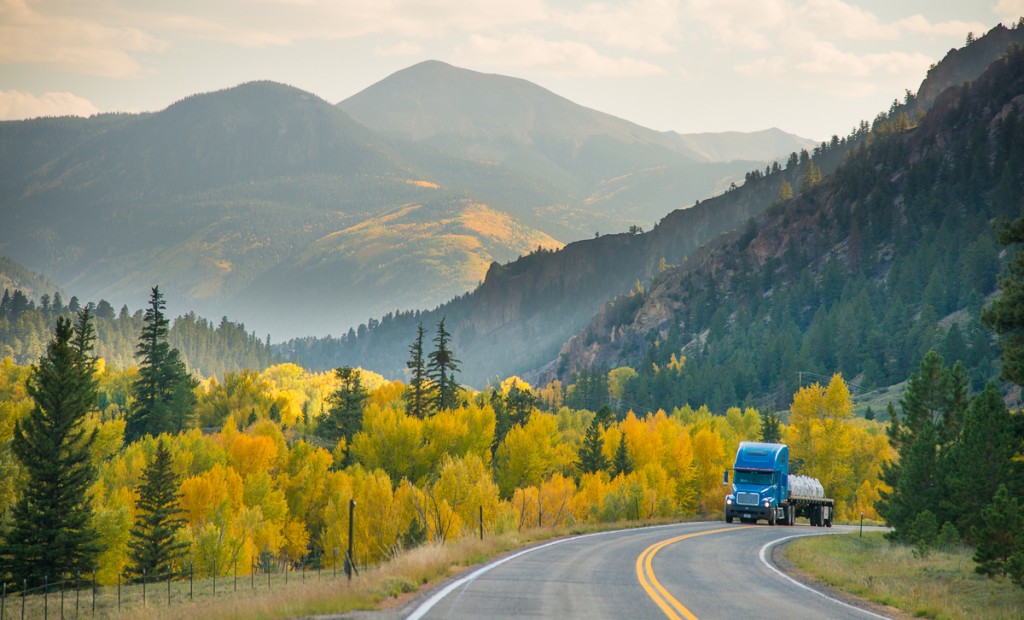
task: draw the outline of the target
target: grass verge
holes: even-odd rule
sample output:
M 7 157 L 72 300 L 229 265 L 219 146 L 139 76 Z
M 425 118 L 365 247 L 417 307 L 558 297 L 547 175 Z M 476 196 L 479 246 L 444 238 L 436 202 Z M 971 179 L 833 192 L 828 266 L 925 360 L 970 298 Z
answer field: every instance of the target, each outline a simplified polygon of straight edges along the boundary
M 785 547 L 783 552 L 786 559 L 808 575 L 834 588 L 873 602 L 898 609 L 910 616 L 946 620 L 985 618 L 991 620 L 1019 620 L 1024 618 L 1024 589 L 1016 586 L 1006 578 L 990 579 L 975 573 L 971 550 L 963 547 L 946 551 L 935 551 L 922 558 L 914 556 L 910 547 L 890 544 L 880 532 L 870 532 L 860 538 L 856 534 L 808 537 L 796 540 Z
M 188 584 L 173 583 L 175 590 L 169 597 L 165 586 L 147 597 L 150 601 L 143 607 L 140 593 L 125 594 L 120 614 L 110 601 L 97 610 L 96 617 L 113 617 L 128 619 L 166 619 L 179 618 L 221 620 L 240 618 L 266 620 L 340 614 L 353 611 L 382 609 L 401 604 L 422 587 L 465 571 L 469 566 L 480 564 L 507 552 L 558 537 L 607 530 L 654 525 L 665 521 L 617 523 L 558 529 L 546 528 L 488 536 L 482 541 L 471 536 L 441 545 L 430 544 L 413 549 L 380 566 L 365 569 L 350 582 L 341 575 L 334 577 L 332 573 L 307 573 L 301 582 L 299 575 L 293 575 L 287 586 L 278 577 L 270 587 L 256 579 L 254 588 L 249 577 L 239 577 L 236 592 L 232 582 L 222 577 L 215 597 L 208 580 L 195 582 L 196 595 L 193 601 L 188 592 Z

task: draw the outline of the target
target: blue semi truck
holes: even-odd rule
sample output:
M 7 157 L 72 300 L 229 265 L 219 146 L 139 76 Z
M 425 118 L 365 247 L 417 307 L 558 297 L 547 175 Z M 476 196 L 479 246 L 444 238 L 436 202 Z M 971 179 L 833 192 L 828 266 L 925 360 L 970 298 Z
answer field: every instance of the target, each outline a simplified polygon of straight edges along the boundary
M 807 517 L 812 526 L 832 527 L 835 503 L 833 499 L 826 498 L 822 486 L 816 479 L 789 474 L 789 450 L 786 445 L 774 443 L 742 442 L 738 449 L 733 468 L 732 492 L 725 498 L 725 522 L 732 523 L 735 517 L 746 523 L 753 523 L 765 519 L 769 525 L 781 524 L 794 525 L 796 517 Z M 729 472 L 725 471 L 724 484 L 728 485 Z

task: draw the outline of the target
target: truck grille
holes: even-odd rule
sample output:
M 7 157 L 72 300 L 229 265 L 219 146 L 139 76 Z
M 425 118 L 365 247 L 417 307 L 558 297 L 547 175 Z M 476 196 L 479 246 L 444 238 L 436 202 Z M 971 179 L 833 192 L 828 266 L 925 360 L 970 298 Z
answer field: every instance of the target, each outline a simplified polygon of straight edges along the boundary
M 759 502 L 759 494 L 755 493 L 747 492 L 738 492 L 737 495 L 737 505 L 757 505 Z

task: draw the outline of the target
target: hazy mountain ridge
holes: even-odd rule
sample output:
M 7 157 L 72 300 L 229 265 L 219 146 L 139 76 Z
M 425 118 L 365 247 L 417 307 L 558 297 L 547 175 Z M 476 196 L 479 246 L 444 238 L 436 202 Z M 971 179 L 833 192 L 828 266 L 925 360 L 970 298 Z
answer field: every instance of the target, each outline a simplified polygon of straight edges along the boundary
M 620 298 L 604 306 L 587 327 L 568 341 L 536 378 L 540 383 L 556 378 L 567 380 L 583 368 L 633 366 L 640 374 L 627 385 L 623 398 L 632 406 L 654 410 L 666 402 L 709 403 L 712 407 L 774 393 L 791 394 L 798 370 L 827 374 L 838 371 L 869 387 L 885 386 L 907 375 L 928 349 L 937 348 L 952 361 L 962 360 L 977 389 L 996 376 L 991 335 L 977 323 L 982 301 L 994 292 L 999 263 L 992 222 L 1020 216 L 1019 196 L 1024 188 L 1024 52 L 1017 48 L 968 84 L 943 90 L 917 127 L 901 127 L 901 111 L 896 109 L 830 177 L 792 200 L 768 210 L 746 229 L 734 231 L 688 257 L 684 265 L 662 272 L 644 294 Z M 671 359 L 685 359 L 682 369 L 669 374 L 664 370 Z
M 622 214 L 633 219 L 627 223 L 648 226 L 667 212 L 719 192 L 758 162 L 765 162 L 813 146 L 814 142 L 775 130 L 751 133 L 683 134 L 655 131 L 577 104 L 525 80 L 467 70 L 436 61 L 426 61 L 397 72 L 338 104 L 355 119 L 380 132 L 428 145 L 455 156 L 477 161 L 498 163 L 556 187 L 601 213 Z M 615 191 L 630 179 L 642 178 L 642 182 L 628 185 L 629 192 Z
M 748 164 L 696 164 L 663 146 L 619 153 L 617 141 L 592 134 L 567 175 L 606 165 L 616 173 L 582 193 L 561 174 L 528 174 L 494 162 L 459 159 L 434 147 L 376 133 L 313 94 L 273 82 L 253 82 L 220 91 L 190 96 L 159 112 L 0 123 L 0 212 L 6 225 L 0 233 L 0 250 L 82 296 L 140 306 L 153 284 L 162 284 L 173 311 L 195 310 L 213 316 L 227 314 L 242 317 L 261 331 L 292 334 L 299 330 L 336 331 L 363 318 L 396 308 L 432 306 L 474 287 L 492 261 L 504 262 L 540 246 L 549 247 L 599 231 L 622 230 L 651 219 L 650 196 L 679 207 L 679 194 L 708 177 L 715 188 L 743 173 Z M 344 248 L 319 253 L 315 268 L 304 256 L 319 240 L 410 204 L 463 207 L 484 204 L 500 219 L 507 214 L 516 222 L 502 229 L 525 231 L 504 243 L 471 227 L 460 232 L 459 242 L 443 250 L 444 239 L 428 241 L 426 221 L 403 241 L 407 256 L 452 257 L 453 268 L 438 266 L 392 274 L 380 269 L 353 279 L 345 275 L 365 267 Z M 593 126 L 593 118 L 614 120 L 597 124 L 605 132 L 627 124 L 629 131 L 668 143 L 672 138 L 581 107 L 533 86 L 565 109 L 559 124 Z M 354 283 L 368 290 L 330 294 L 333 304 L 284 304 L 279 299 L 314 299 L 318 290 L 337 291 Z M 481 75 L 451 69 L 475 82 Z M 533 171 L 555 169 L 542 160 Z M 518 158 L 530 159 L 536 153 L 526 148 Z M 486 82 L 467 87 L 485 93 Z M 407 291 L 386 284 L 402 280 Z M 400 279 L 413 271 L 420 277 Z
M 731 229 L 742 229 L 734 234 L 743 237 L 756 233 L 750 220 L 776 202 L 783 180 L 797 191 L 807 163 L 800 164 L 751 177 L 745 185 L 690 208 L 672 211 L 650 232 L 636 235 L 612 235 L 571 243 L 559 252 L 533 254 L 508 265 L 493 265 L 484 283 L 476 290 L 430 311 L 390 314 L 341 339 L 299 339 L 280 346 L 282 354 L 309 366 L 325 368 L 345 364 L 362 365 L 395 377 L 403 374 L 409 339 L 418 320 L 430 325 L 447 316 L 446 326 L 454 335 L 454 345 L 465 365 L 463 379 L 475 386 L 492 377 L 527 373 L 536 378 L 536 369 L 545 366 L 544 378 L 565 377 L 590 363 L 605 364 L 635 358 L 580 354 L 597 339 L 607 340 L 612 330 L 601 331 L 610 316 L 638 309 L 620 301 L 601 308 L 605 302 L 656 275 L 663 262 L 669 266 L 687 261 L 691 266 L 710 249 L 697 250 Z M 870 136 L 870 126 L 864 123 L 848 137 L 817 147 L 812 160 L 826 176 L 838 167 L 851 149 Z M 945 69 L 931 74 L 921 86 L 933 88 L 944 75 L 961 75 L 962 71 Z M 593 325 L 566 344 L 564 364 L 558 349 L 600 311 Z M 912 102 L 892 109 L 893 119 L 910 109 Z M 638 327 L 631 342 L 640 346 L 646 333 Z M 662 312 L 652 306 L 644 309 L 649 319 Z M 959 55 L 949 55 L 939 65 L 959 62 Z M 888 114 L 879 117 L 888 122 Z

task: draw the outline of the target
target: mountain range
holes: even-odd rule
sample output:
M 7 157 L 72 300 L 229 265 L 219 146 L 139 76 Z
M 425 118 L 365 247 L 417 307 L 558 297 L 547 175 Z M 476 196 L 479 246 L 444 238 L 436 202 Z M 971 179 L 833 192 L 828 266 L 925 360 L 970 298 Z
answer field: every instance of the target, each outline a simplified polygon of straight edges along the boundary
M 687 372 L 710 372 L 689 384 L 705 386 L 673 401 L 730 405 L 761 393 L 792 394 L 799 370 L 826 374 L 845 367 L 848 376 L 877 387 L 903 380 L 926 347 L 948 346 L 958 352 L 957 339 L 974 338 L 969 348 L 976 382 L 993 378 L 991 342 L 976 320 L 982 299 L 994 292 L 997 268 L 992 218 L 1014 216 L 1020 209 L 991 197 L 1002 182 L 1001 195 L 1013 195 L 1024 175 L 1007 152 L 993 153 L 960 134 L 994 135 L 996 120 L 1008 117 L 1017 84 L 1011 80 L 1002 82 L 1007 90 L 986 100 L 970 100 L 970 83 L 1024 37 L 1024 29 L 997 27 L 965 49 L 953 50 L 931 69 L 918 90 L 925 98 L 911 94 L 850 134 L 815 147 L 813 154 L 762 174 L 754 170 L 739 188 L 668 214 L 651 231 L 609 235 L 573 242 L 559 251 L 534 253 L 507 264 L 492 264 L 483 283 L 474 291 L 428 312 L 389 313 L 338 339 L 296 339 L 278 348 L 283 355 L 314 367 L 359 365 L 402 377 L 408 345 L 419 321 L 429 329 L 444 317 L 468 383 L 479 386 L 494 378 L 520 373 L 542 385 L 556 378 L 567 384 L 590 368 L 639 368 L 637 393 L 665 394 L 646 368 L 681 367 L 671 359 L 690 358 Z M 727 327 L 772 325 L 770 316 L 750 317 L 767 298 L 799 307 L 780 330 L 786 341 L 769 346 L 765 333 L 737 337 Z M 856 344 L 835 345 L 842 318 L 857 317 Z M 983 118 L 967 128 L 949 109 L 962 99 L 961 113 Z M 709 338 L 728 336 L 728 347 L 704 350 Z M 977 173 L 964 172 L 966 152 L 977 158 Z M 726 380 L 725 368 L 747 369 L 740 379 Z M 789 200 L 779 193 L 784 181 L 798 194 Z M 923 196 L 911 180 L 940 193 Z M 850 230 L 851 212 L 867 217 Z M 888 338 L 876 329 L 884 324 L 894 330 Z M 921 306 L 927 283 L 932 304 Z M 851 359 L 866 364 L 876 352 L 868 373 Z M 900 296 L 886 288 L 899 280 Z M 863 324 L 866 317 L 874 318 L 875 331 Z M 840 364 L 835 349 L 849 352 Z M 950 181 L 953 171 L 970 179 Z
M 812 143 L 776 130 L 756 133 L 683 135 L 657 132 L 577 105 L 529 82 L 503 76 L 485 75 L 429 60 L 399 72 L 336 105 L 282 83 L 254 82 L 217 92 L 190 96 L 157 113 L 101 115 L 90 118 L 50 118 L 0 123 L 0 252 L 82 297 L 141 307 L 153 285 L 161 285 L 173 313 L 194 310 L 207 315 L 230 315 L 275 338 L 336 333 L 391 310 L 431 307 L 474 289 L 493 263 L 504 263 L 541 248 L 553 249 L 594 234 L 648 226 L 665 213 L 723 189 L 750 169 Z

